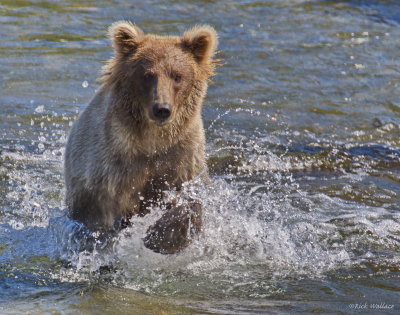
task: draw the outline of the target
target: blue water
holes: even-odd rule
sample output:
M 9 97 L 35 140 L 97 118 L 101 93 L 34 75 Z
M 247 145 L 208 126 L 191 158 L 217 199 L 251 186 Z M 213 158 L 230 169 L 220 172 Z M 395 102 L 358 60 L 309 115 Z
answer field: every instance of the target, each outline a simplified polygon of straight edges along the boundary
M 303 0 L 235 1 L 85 1 L 1 0 L 0 8 L 0 313 L 13 314 L 44 312 L 107 314 L 133 313 L 144 314 L 286 314 L 309 313 L 336 314 L 399 314 L 400 211 L 400 69 L 399 65 L 400 5 L 399 1 L 307 1 Z M 179 34 L 194 24 L 211 24 L 219 34 L 221 66 L 209 89 L 203 111 L 207 140 L 207 156 L 211 179 L 210 185 L 187 185 L 184 192 L 204 201 L 204 232 L 191 246 L 178 255 L 159 255 L 144 248 L 141 239 L 146 230 L 160 215 L 160 208 L 144 218 L 133 218 L 133 225 L 109 240 L 89 244 L 94 250 L 87 251 L 80 235 L 86 233 L 84 227 L 66 218 L 62 164 L 66 139 L 72 123 L 99 87 L 96 79 L 103 63 L 113 54 L 106 33 L 110 23 L 124 18 L 132 20 L 146 32 L 161 34 Z

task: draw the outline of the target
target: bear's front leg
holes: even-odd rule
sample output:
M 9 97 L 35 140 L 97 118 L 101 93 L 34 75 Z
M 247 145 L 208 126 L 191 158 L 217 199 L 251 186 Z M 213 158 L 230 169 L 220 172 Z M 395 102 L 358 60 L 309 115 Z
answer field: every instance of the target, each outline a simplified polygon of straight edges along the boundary
M 155 224 L 148 229 L 144 241 L 144 245 L 155 252 L 163 254 L 173 254 L 179 252 L 190 244 L 194 236 L 200 232 L 202 227 L 202 218 L 201 220 L 202 208 L 200 203 L 190 203 L 177 206 L 169 204 L 167 211 L 163 215 Z

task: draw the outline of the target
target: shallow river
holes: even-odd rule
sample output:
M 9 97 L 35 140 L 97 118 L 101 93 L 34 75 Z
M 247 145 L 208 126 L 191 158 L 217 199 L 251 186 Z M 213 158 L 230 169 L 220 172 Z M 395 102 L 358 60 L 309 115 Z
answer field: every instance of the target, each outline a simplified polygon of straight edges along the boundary
M 44 312 L 110 314 L 255 314 L 327 313 L 332 314 L 400 314 L 400 2 L 395 0 L 347 1 L 277 0 L 261 1 L 103 1 L 0 0 L 0 314 Z M 66 218 L 62 163 L 66 139 L 72 123 L 99 87 L 96 80 L 102 65 L 111 55 L 110 43 L 106 37 L 107 26 L 119 19 L 131 19 L 147 32 L 162 34 L 180 34 L 190 25 L 207 23 L 214 26 L 219 33 L 221 66 L 209 89 L 203 112 L 206 129 L 208 162 L 212 180 L 209 186 L 187 187 L 188 192 L 202 199 L 204 204 L 204 233 L 182 254 L 166 256 L 154 253 L 144 248 L 140 240 L 152 217 L 134 219 L 137 228 L 129 228 L 120 233 L 108 247 L 97 246 L 93 252 L 79 252 L 80 244 L 74 233 L 80 226 Z

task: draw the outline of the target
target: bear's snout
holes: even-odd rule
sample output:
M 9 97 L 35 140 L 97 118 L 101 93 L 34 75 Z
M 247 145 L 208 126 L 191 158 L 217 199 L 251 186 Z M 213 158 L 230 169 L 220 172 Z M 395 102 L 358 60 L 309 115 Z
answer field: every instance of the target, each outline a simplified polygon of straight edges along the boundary
M 153 114 L 155 118 L 160 120 L 164 120 L 168 119 L 171 115 L 172 109 L 171 105 L 168 103 L 155 103 L 153 106 Z

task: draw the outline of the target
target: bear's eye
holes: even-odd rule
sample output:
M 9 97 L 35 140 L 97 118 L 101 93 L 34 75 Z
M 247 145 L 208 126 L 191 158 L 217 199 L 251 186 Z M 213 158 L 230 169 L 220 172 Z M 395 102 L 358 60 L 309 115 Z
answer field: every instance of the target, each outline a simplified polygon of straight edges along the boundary
M 182 79 L 182 76 L 179 74 L 173 74 L 173 76 L 172 76 L 174 81 L 176 82 L 174 83 L 180 83 Z
M 145 73 L 144 75 L 144 79 L 147 80 L 152 80 L 154 77 L 155 76 L 151 73 Z

